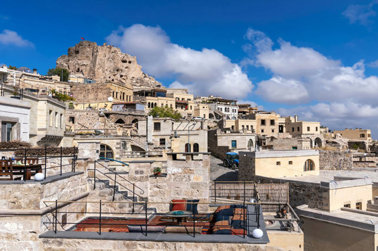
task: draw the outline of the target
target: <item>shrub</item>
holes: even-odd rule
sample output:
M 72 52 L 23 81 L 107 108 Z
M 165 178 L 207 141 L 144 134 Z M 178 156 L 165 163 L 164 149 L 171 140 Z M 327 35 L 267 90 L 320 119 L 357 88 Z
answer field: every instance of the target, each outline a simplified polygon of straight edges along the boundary
M 171 118 L 177 120 L 181 119 L 181 115 L 180 113 L 176 111 L 171 108 L 165 107 L 155 107 L 149 112 L 149 116 L 150 115 L 154 117 L 166 118 L 165 117 Z

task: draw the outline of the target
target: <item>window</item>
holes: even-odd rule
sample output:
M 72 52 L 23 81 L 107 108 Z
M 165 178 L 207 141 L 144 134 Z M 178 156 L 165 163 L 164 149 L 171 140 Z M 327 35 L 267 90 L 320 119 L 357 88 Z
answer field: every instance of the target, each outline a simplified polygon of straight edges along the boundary
M 356 205 L 356 209 L 358 210 L 362 210 L 362 202 L 357 202 Z
M 368 134 L 368 137 L 371 137 L 371 134 Z
M 270 125 L 273 126 L 275 125 L 275 120 L 270 120 Z
M 297 127 L 297 131 L 300 131 L 300 127 Z
M 278 161 L 277 160 L 276 165 L 281 165 L 281 163 L 282 162 Z
M 293 133 L 295 129 L 293 128 L 295 127 L 292 127 L 292 131 Z
M 291 165 L 293 164 L 293 161 L 289 161 L 288 164 Z
M 274 129 L 270 130 L 272 131 L 273 134 L 275 130 Z
M 283 125 L 279 125 L 279 133 L 283 133 L 284 128 Z
M 127 150 L 127 142 L 125 141 L 121 141 L 121 149 L 126 150 Z
M 58 127 L 59 119 L 58 112 L 55 112 L 55 127 Z
M 161 126 L 160 122 L 155 122 L 154 125 L 154 131 L 160 131 L 161 130 Z
M 109 158 L 113 159 L 114 157 L 113 151 L 108 145 L 102 144 L 100 146 L 100 157 L 103 158 Z
M 61 130 L 63 127 L 63 114 L 60 114 L 60 118 L 59 123 Z
M 12 123 L 6 122 L 2 122 L 1 133 L 1 141 L 4 142 L 8 142 L 13 140 L 13 135 L 12 137 L 13 132 L 13 128 L 14 124 Z
M 188 143 L 186 143 L 185 146 L 185 152 L 191 152 L 191 145 Z
M 360 134 L 360 138 L 364 138 L 365 136 L 365 134 Z
M 194 143 L 193 148 L 193 152 L 199 152 L 199 144 L 198 143 Z
M 347 208 L 351 208 L 351 204 L 347 203 L 349 204 L 344 204 L 344 206 L 342 207 Z
M 265 126 L 266 122 L 265 119 L 262 119 L 261 121 L 261 125 L 264 126 Z
M 225 109 L 225 112 L 229 112 L 229 108 L 227 106 Z
M 231 129 L 231 131 L 234 131 L 234 126 L 232 124 Z
M 297 150 L 298 149 L 297 146 L 292 146 L 292 150 Z
M 166 142 L 166 139 L 164 138 L 160 138 L 160 146 L 165 146 Z
M 315 163 L 310 159 L 309 159 L 305 161 L 304 170 L 305 171 L 310 171 L 315 170 Z
M 53 115 L 52 110 L 49 110 L 49 126 L 52 127 L 53 125 L 53 118 L 52 113 Z
M 307 127 L 307 131 L 309 132 L 310 131 L 310 127 Z
M 75 124 L 75 117 L 71 117 L 70 115 L 69 120 L 69 122 L 73 124 Z
M 318 127 L 315 127 L 315 131 L 318 131 Z
M 264 129 L 261 129 L 261 133 L 264 133 Z
M 243 132 L 245 128 L 243 124 L 242 126 L 242 130 Z
M 231 148 L 237 148 L 237 141 L 236 140 L 232 140 L 231 143 Z
M 246 125 L 246 129 L 249 130 L 249 125 Z

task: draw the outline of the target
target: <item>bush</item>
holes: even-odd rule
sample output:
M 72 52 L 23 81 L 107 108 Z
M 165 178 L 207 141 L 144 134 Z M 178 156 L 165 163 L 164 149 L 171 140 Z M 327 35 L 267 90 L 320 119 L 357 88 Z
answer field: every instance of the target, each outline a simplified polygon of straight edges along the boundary
M 74 99 L 74 98 L 68 95 L 57 92 L 54 88 L 51 92 L 52 92 L 53 97 L 59 100 L 64 102 L 67 101 L 73 101 Z
M 149 116 L 150 115 L 154 117 L 166 118 L 165 117 L 171 118 L 177 120 L 181 119 L 181 115 L 180 113 L 176 111 L 171 108 L 165 107 L 155 107 L 149 112 Z
M 57 75 L 61 77 L 62 81 L 67 82 L 68 82 L 69 76 L 69 71 L 66 69 L 56 67 L 56 68 L 49 69 L 47 75 L 50 76 Z M 62 76 L 63 73 L 63 78 Z

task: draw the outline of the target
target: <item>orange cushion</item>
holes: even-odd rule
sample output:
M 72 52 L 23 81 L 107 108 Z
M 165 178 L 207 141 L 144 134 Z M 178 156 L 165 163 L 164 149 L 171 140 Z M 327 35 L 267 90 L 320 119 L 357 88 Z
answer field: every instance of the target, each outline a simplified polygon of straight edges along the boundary
M 171 201 L 172 205 L 171 211 L 185 211 L 186 209 L 186 200 L 173 200 Z

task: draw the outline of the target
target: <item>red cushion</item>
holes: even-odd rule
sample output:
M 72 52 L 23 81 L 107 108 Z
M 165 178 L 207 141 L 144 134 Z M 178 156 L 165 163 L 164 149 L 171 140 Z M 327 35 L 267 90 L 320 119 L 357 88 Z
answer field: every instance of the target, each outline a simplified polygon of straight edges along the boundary
M 186 200 L 173 200 L 171 201 L 172 205 L 171 211 L 185 211 L 186 209 Z

